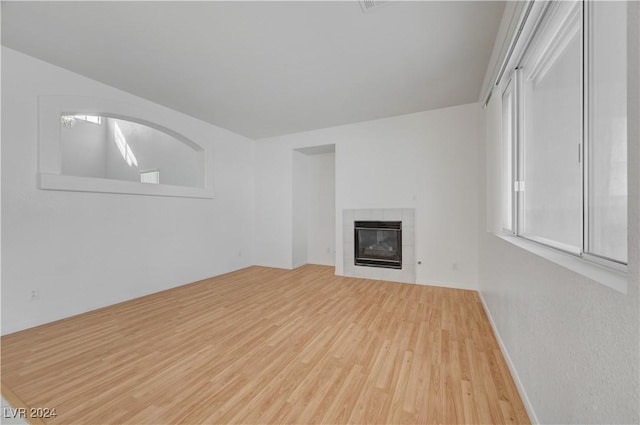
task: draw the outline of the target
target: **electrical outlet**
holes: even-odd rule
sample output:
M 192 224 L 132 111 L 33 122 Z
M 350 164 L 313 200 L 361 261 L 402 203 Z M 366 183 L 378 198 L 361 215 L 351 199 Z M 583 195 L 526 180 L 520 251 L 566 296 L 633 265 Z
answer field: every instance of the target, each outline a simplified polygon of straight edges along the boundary
M 40 296 L 39 291 L 39 289 L 32 289 L 31 294 L 31 300 L 34 301 L 39 300 Z

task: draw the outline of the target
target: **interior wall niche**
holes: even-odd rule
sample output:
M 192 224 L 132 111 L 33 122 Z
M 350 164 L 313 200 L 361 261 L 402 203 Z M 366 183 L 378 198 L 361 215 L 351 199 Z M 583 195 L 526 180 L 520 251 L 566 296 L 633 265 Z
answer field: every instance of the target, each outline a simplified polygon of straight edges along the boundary
M 324 145 L 292 150 L 292 169 L 293 193 L 292 216 L 293 225 L 292 234 L 292 266 L 295 268 L 308 263 L 335 266 L 335 145 Z
M 39 101 L 39 189 L 185 197 L 214 198 L 211 148 L 205 143 L 188 136 L 189 130 L 178 126 L 149 111 L 124 103 L 96 98 L 65 96 L 40 96 Z

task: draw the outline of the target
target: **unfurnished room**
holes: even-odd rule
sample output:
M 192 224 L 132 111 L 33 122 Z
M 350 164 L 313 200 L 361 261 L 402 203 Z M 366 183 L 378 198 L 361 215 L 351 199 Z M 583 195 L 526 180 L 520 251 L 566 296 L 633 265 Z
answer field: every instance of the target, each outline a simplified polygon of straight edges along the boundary
M 640 1 L 353 1 L 151 1 L 1 1 L 0 244 L 2 424 L 640 424 Z

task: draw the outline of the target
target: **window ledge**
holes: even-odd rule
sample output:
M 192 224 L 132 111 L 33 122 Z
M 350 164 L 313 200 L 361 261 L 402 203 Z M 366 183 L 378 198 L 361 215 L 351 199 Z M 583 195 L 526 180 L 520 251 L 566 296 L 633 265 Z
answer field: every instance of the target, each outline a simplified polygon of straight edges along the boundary
M 504 234 L 494 234 L 498 237 L 521 248 L 588 278 L 624 294 L 627 294 L 627 284 L 628 278 L 626 272 L 621 271 L 592 262 L 583 258 L 566 253 L 557 250 L 516 236 Z
M 45 190 L 75 191 L 88 192 L 130 194 L 157 196 L 196 198 L 212 199 L 214 196 L 213 190 L 209 189 L 158 184 L 152 184 L 129 181 L 124 181 L 107 179 L 40 173 L 39 176 L 39 188 Z

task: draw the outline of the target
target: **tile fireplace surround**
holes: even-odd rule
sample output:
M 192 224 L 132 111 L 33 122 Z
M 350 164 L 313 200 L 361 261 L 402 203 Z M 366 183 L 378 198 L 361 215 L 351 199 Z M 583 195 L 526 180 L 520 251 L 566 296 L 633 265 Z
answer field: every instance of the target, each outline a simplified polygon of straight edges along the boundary
M 410 283 L 415 283 L 416 268 L 415 251 L 415 209 L 344 209 L 343 214 L 343 260 L 345 276 Z M 368 221 L 402 221 L 402 269 L 393 269 L 377 267 L 359 266 L 354 265 L 354 221 Z

